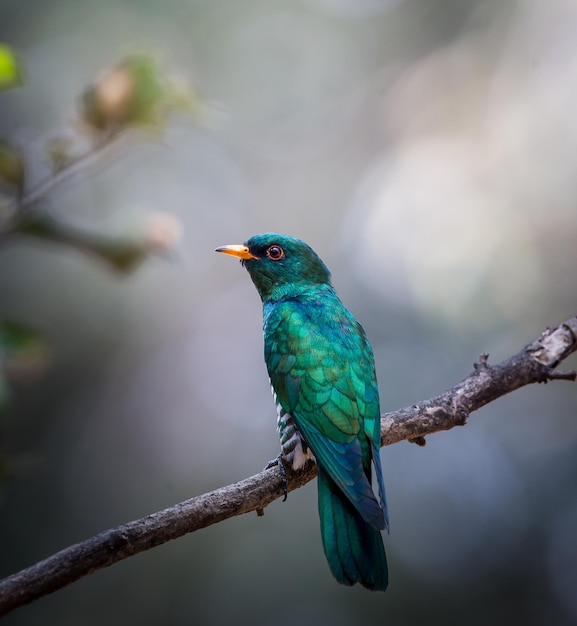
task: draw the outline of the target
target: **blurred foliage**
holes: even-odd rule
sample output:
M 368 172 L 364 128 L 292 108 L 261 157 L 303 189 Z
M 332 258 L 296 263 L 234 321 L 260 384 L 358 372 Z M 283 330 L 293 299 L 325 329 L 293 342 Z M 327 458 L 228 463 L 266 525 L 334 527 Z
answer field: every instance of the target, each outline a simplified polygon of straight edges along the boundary
M 118 232 L 112 233 L 88 231 L 60 221 L 45 213 L 36 213 L 23 217 L 19 222 L 16 233 L 63 244 L 76 248 L 95 257 L 120 274 L 131 274 L 152 254 L 169 257 L 180 239 L 180 224 L 171 214 L 161 213 L 149 216 L 146 220 L 134 225 L 126 232 Z
M 23 80 L 22 71 L 21 67 L 12 49 L 9 47 L 0 43 L 0 92 L 13 88 L 22 84 Z
M 0 138 L 0 182 L 6 195 L 0 215 L 0 234 L 5 240 L 12 235 L 24 235 L 71 246 L 98 256 L 121 272 L 128 273 L 137 268 L 151 252 L 162 252 L 176 243 L 175 237 L 166 239 L 159 245 L 149 227 L 139 227 L 126 235 L 113 234 L 77 228 L 68 221 L 48 214 L 45 207 L 37 205 L 56 187 L 70 176 L 87 167 L 88 161 L 131 130 L 140 129 L 154 130 L 157 135 L 162 131 L 170 114 L 177 110 L 199 113 L 201 101 L 193 89 L 179 81 L 170 81 L 150 55 L 140 54 L 130 56 L 105 71 L 99 79 L 85 91 L 80 100 L 78 128 L 90 136 L 90 147 L 82 149 L 82 137 L 73 138 L 69 135 L 54 135 L 45 141 L 44 152 L 52 169 L 49 178 L 33 183 L 27 182 L 25 161 L 22 148 L 11 140 Z
M 23 148 L 11 139 L 0 139 L 0 244 L 19 237 L 32 238 L 69 246 L 98 259 L 120 274 L 132 274 L 151 254 L 166 255 L 172 252 L 179 239 L 180 227 L 177 218 L 165 213 L 159 213 L 133 224 L 131 228 L 112 232 L 78 227 L 69 218 L 57 217 L 48 212 L 44 202 L 49 194 L 70 175 L 88 168 L 90 159 L 132 129 L 152 129 L 158 134 L 163 128 L 170 113 L 177 109 L 192 109 L 199 101 L 191 87 L 184 93 L 181 83 L 173 85 L 150 55 L 141 54 L 130 56 L 107 70 L 81 97 L 78 115 L 81 121 L 78 128 L 90 135 L 89 147 L 84 147 L 82 138 L 69 135 L 54 135 L 47 139 L 43 149 L 51 170 L 48 177 L 35 183 L 27 180 L 27 166 Z M 0 410 L 6 410 L 10 397 L 10 382 L 33 380 L 47 366 L 49 350 L 38 332 L 19 322 L 0 321 Z M 0 45 L 0 91 L 22 84 L 22 73 L 12 50 Z M 12 474 L 6 469 L 13 466 L 12 456 L 0 456 L 0 481 Z
M 12 236 L 27 236 L 70 246 L 97 257 L 119 272 L 129 274 L 139 267 L 151 253 L 165 253 L 173 249 L 178 239 L 180 228 L 177 219 L 165 214 L 159 219 L 149 220 L 135 227 L 129 233 L 109 233 L 79 228 L 69 222 L 49 214 L 44 206 L 36 207 L 60 182 L 70 169 L 86 166 L 86 161 L 118 136 L 134 128 L 162 129 L 170 112 L 176 108 L 193 108 L 198 99 L 191 88 L 184 92 L 181 85 L 173 86 L 150 55 L 140 54 L 131 56 L 107 70 L 81 97 L 79 111 L 81 127 L 91 135 L 91 145 L 82 153 L 71 136 L 52 136 L 46 142 L 44 149 L 52 170 L 51 177 L 36 184 L 26 184 L 26 165 L 22 148 L 11 140 L 0 138 L 0 187 L 6 195 L 0 218 L 0 233 L 5 241 Z M 20 366 L 26 361 L 29 367 L 38 356 L 41 343 L 30 331 L 16 325 L 5 323 L 0 332 L 4 369 L 13 368 L 17 353 Z M 0 46 L 0 87 L 7 89 L 21 82 L 21 72 L 12 50 L 5 46 Z M 2 379 L 0 398 L 4 404 L 7 399 L 6 384 Z
M 163 119 L 163 108 L 167 100 L 168 87 L 163 84 L 163 77 L 154 59 L 145 55 L 133 55 L 105 72 L 94 84 L 85 91 L 81 99 L 81 120 L 91 132 L 113 133 L 131 126 L 140 126 L 154 128 L 161 127 Z

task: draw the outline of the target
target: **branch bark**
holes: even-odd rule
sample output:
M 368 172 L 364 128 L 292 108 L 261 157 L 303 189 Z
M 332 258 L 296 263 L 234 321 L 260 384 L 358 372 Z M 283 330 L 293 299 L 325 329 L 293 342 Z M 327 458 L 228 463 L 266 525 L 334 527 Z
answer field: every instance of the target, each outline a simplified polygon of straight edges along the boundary
M 105 531 L 87 540 L 68 547 L 40 562 L 0 581 L 0 616 L 57 590 L 97 570 L 186 534 L 238 515 L 255 511 L 261 515 L 265 507 L 283 495 L 283 488 L 278 469 L 271 468 L 239 482 L 190 499 L 148 516 Z M 526 385 L 554 380 L 577 380 L 577 372 L 560 372 L 556 370 L 559 364 L 577 349 L 577 315 L 554 329 L 548 329 L 512 357 L 496 365 L 488 365 L 488 355 L 482 355 L 469 376 L 443 393 L 431 399 L 382 415 L 381 424 L 381 444 L 387 445 L 408 440 L 424 446 L 426 435 L 464 425 L 471 413 L 498 398 Z M 314 464 L 310 463 L 297 473 L 285 466 L 289 491 L 296 490 L 317 476 Z

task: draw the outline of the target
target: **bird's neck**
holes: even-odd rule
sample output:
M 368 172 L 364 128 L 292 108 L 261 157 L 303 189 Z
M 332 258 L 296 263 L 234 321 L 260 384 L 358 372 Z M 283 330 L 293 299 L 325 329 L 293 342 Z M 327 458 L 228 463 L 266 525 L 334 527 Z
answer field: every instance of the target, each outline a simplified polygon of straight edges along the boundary
M 334 289 L 329 283 L 316 283 L 292 282 L 274 286 L 267 294 L 260 294 L 264 305 L 273 305 L 280 302 L 291 300 L 317 300 L 324 297 L 336 296 Z

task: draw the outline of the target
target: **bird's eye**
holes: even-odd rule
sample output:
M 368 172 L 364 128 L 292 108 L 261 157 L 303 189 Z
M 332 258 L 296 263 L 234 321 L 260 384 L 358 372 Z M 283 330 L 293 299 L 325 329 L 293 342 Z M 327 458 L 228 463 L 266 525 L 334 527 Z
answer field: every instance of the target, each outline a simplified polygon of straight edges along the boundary
M 281 260 L 285 255 L 284 250 L 280 246 L 276 245 L 272 245 L 267 249 L 266 253 L 268 258 L 274 261 Z

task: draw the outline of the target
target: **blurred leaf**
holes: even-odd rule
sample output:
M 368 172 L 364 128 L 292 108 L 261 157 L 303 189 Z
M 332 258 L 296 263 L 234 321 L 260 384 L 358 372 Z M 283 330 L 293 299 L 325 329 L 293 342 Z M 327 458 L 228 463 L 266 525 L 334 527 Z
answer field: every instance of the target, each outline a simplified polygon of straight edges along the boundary
M 135 270 L 152 254 L 167 256 L 176 248 L 181 235 L 181 222 L 172 215 L 167 213 L 156 213 L 148 217 L 144 222 L 134 226 L 130 231 L 122 235 L 110 236 L 101 235 L 93 240 L 91 250 L 105 260 L 117 270 L 124 273 L 129 273 Z
M 136 269 L 145 259 L 149 252 L 146 241 L 141 233 L 130 236 L 92 232 L 61 221 L 45 213 L 30 213 L 20 219 L 17 225 L 17 233 L 56 243 L 70 246 L 86 253 L 95 255 L 120 272 L 129 273 Z
M 145 243 L 141 240 L 116 236 L 106 237 L 102 236 L 97 238 L 95 237 L 90 246 L 86 246 L 86 250 L 95 254 L 110 265 L 114 269 L 122 273 L 128 274 L 134 271 L 146 260 L 148 253 Z
M 0 92 L 22 85 L 23 81 L 21 68 L 11 48 L 3 44 L 0 44 Z
M 0 352 L 2 356 L 1 362 L 3 373 L 6 379 L 18 380 L 34 378 L 44 370 L 49 357 L 49 353 L 45 342 L 38 331 L 18 322 L 2 321 L 0 325 Z M 0 398 L 3 392 L 0 388 Z
M 181 233 L 181 224 L 175 217 L 167 213 L 158 213 L 149 216 L 145 221 L 134 225 L 125 232 L 112 234 L 77 232 L 82 237 L 81 246 L 75 245 L 85 251 L 96 255 L 117 271 L 126 274 L 132 273 L 145 262 L 148 257 L 152 255 L 168 256 L 177 246 Z
M 43 212 L 30 212 L 20 218 L 15 228 L 16 232 L 24 235 L 71 246 L 85 253 L 92 254 L 104 261 L 114 269 L 123 273 L 133 272 L 152 254 L 167 256 L 175 249 L 180 238 L 181 224 L 174 216 L 164 213 L 150 215 L 147 219 L 132 226 L 124 232 L 118 233 L 95 232 L 80 228 L 55 218 Z
M 6 140 L 0 140 L 0 181 L 13 187 L 20 191 L 23 189 L 25 180 L 25 168 L 24 161 L 21 149 L 17 146 Z

